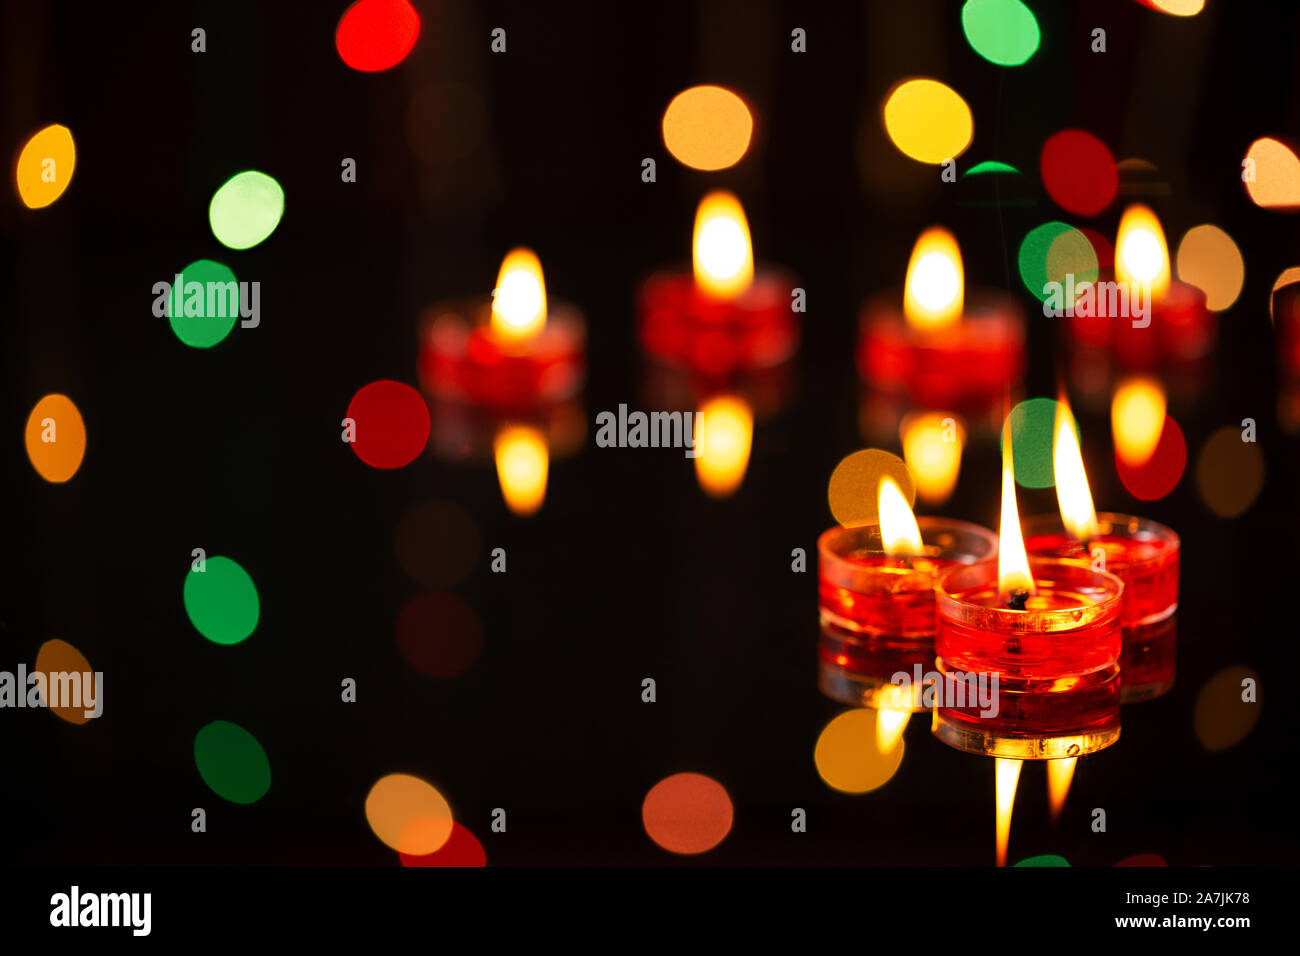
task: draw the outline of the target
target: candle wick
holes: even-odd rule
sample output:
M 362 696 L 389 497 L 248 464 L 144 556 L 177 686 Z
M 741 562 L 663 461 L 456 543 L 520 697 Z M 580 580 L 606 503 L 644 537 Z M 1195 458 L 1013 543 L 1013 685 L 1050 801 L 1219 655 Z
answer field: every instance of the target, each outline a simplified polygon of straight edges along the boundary
M 1030 592 L 1026 589 L 1015 589 L 1010 593 L 1007 605 L 1008 609 L 1022 611 L 1026 610 L 1026 603 Z

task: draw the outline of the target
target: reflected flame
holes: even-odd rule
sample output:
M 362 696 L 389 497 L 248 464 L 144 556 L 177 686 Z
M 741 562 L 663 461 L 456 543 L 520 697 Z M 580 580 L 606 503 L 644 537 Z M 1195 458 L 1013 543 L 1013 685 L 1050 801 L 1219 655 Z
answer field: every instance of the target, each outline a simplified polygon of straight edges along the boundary
M 1166 403 L 1164 391 L 1159 383 L 1151 379 L 1139 378 L 1125 381 L 1117 388 L 1112 401 L 1112 428 L 1117 454 L 1124 463 L 1132 467 L 1139 467 L 1147 463 L 1154 454 L 1162 434 L 1166 415 Z
M 1061 758 L 1047 761 L 1047 768 L 1049 795 L 1052 822 L 1056 824 L 1066 801 L 1074 773 L 1078 757 Z
M 910 506 L 893 478 L 886 476 L 881 479 L 878 495 L 878 512 L 882 541 L 885 552 L 890 555 L 916 555 L 922 552 L 922 541 L 917 522 Z
M 753 416 L 749 404 L 737 397 L 724 395 L 711 399 L 697 412 L 695 431 L 695 465 L 698 481 L 705 492 L 714 497 L 724 497 L 734 493 L 743 481 L 751 450 L 753 430 Z
M 494 452 L 499 482 L 505 502 L 513 513 L 523 516 L 531 515 L 540 509 L 545 497 L 547 483 L 549 455 L 546 439 L 542 432 L 530 426 L 512 425 L 503 428 L 495 437 Z
M 895 684 L 897 691 L 889 695 L 892 699 L 890 706 L 881 706 L 877 708 L 876 737 L 877 749 L 883 753 L 888 753 L 896 747 L 901 739 L 911 717 L 911 690 Z
M 1020 528 L 1016 498 L 1011 435 L 1008 427 L 1004 432 L 1000 522 L 999 529 L 998 581 L 999 593 L 1004 599 L 1016 591 L 1027 591 L 1031 596 L 1036 593 Z
M 953 415 L 941 412 L 908 415 L 900 424 L 900 434 L 905 460 L 913 476 L 918 496 L 927 503 L 938 504 L 947 500 L 953 492 L 959 474 L 963 444 L 965 439 L 964 431 Z
M 751 238 L 744 210 L 736 197 L 727 191 L 713 191 L 701 200 L 696 215 L 693 240 L 693 268 L 697 288 L 714 298 L 727 299 L 738 297 L 748 289 L 753 279 L 753 260 Z
M 491 312 L 491 329 L 498 337 L 508 342 L 519 343 L 531 339 L 541 331 L 546 321 L 547 307 L 544 279 L 540 261 L 530 249 L 516 248 L 508 253 L 502 262 L 493 296 Z
M 1097 520 L 1075 429 L 1074 418 L 1067 402 L 1062 398 L 1057 404 L 1053 450 L 1056 494 L 1063 524 L 1076 539 L 1088 542 L 1097 532 Z
M 918 329 L 935 330 L 947 327 L 958 321 L 962 314 L 964 299 L 964 280 L 961 254 L 955 238 L 946 229 L 935 227 L 924 232 L 917 240 L 908 265 L 904 293 L 904 314 L 909 324 Z
M 1165 293 L 1170 281 L 1170 266 L 1168 248 L 1163 229 L 1155 214 L 1146 205 L 1134 204 L 1126 209 L 1120 221 L 1116 242 L 1115 263 L 1115 278 L 1120 281 L 1149 285 L 1152 298 L 1157 300 Z
M 995 758 L 996 790 L 995 800 L 996 808 L 996 849 L 998 866 L 1006 866 L 1012 811 L 1022 763 L 1019 759 Z

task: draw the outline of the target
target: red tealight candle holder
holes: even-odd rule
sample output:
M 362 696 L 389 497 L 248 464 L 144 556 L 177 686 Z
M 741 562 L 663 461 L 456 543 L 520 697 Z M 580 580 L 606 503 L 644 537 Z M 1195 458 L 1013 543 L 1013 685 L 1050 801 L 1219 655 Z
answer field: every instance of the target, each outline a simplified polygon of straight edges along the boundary
M 1131 308 L 1126 311 L 1120 309 L 1121 299 L 1098 294 L 1096 314 L 1082 316 L 1075 314 L 1068 318 L 1070 332 L 1074 342 L 1081 346 L 1105 349 L 1127 367 L 1134 368 L 1193 361 L 1206 355 L 1214 344 L 1217 330 L 1216 316 L 1206 308 L 1206 297 L 1202 289 L 1173 279 L 1164 293 L 1153 296 L 1149 315 L 1135 326 Z M 1099 277 L 1101 282 L 1114 281 L 1114 272 L 1106 271 Z
M 1121 704 L 1129 704 L 1158 698 L 1174 687 L 1176 675 L 1177 615 L 1172 615 L 1163 620 L 1133 628 L 1125 628 L 1123 632 L 1123 647 L 1120 664 L 1121 680 Z
M 1172 529 L 1156 522 L 1133 516 L 1103 512 L 1096 515 L 1098 531 L 1087 541 L 1087 547 L 1066 529 L 1059 514 L 1034 516 L 1024 522 L 1025 547 L 1028 555 L 1052 558 L 1087 567 L 1100 566 L 1124 580 L 1125 592 L 1121 614 L 1123 649 L 1121 664 L 1121 702 L 1151 699 L 1168 691 L 1173 685 L 1175 636 L 1172 624 L 1166 628 L 1178 606 L 1180 539 Z
M 1021 376 L 1025 363 L 1023 313 L 1013 297 L 989 290 L 965 290 L 959 249 L 952 235 L 941 229 L 930 229 L 919 238 L 914 249 L 904 290 L 869 301 L 862 311 L 856 361 L 862 379 L 868 386 L 908 394 L 918 405 L 967 411 L 1003 397 L 1007 388 Z
M 1121 217 L 1115 245 L 1115 268 L 1100 270 L 1085 315 L 1080 315 L 1080 303 L 1072 300 L 1069 326 L 1074 341 L 1081 345 L 1108 349 L 1121 361 L 1133 368 L 1193 360 L 1205 356 L 1213 345 L 1217 329 L 1217 318 L 1207 307 L 1203 290 L 1170 277 L 1168 249 L 1162 226 L 1152 210 L 1137 203 L 1127 208 Z M 1144 316 L 1137 315 L 1130 293 L 1135 282 L 1143 284 L 1149 312 Z M 1067 300 L 1076 299 L 1067 285 Z
M 585 324 L 581 314 L 572 304 L 546 298 L 540 265 L 531 251 L 514 249 L 504 260 L 494 296 L 511 296 L 519 312 L 519 299 L 524 299 L 524 313 L 541 311 L 529 319 L 535 327 L 514 331 L 508 322 L 495 321 L 492 296 L 437 304 L 424 312 L 420 333 L 419 376 L 427 391 L 440 399 L 467 403 L 506 413 L 564 401 L 578 393 L 585 377 Z M 522 293 L 514 283 L 525 283 Z
M 1026 551 L 1031 556 L 1050 558 L 1090 567 L 1095 565 L 1120 577 L 1126 585 L 1121 620 L 1125 629 L 1152 624 L 1167 618 L 1177 610 L 1180 561 L 1180 538 L 1173 530 L 1159 523 L 1135 516 L 1103 512 L 1097 514 L 1097 532 L 1087 541 L 1087 547 L 1066 529 L 1059 514 L 1032 516 L 1023 523 Z
M 966 412 L 1002 398 L 1007 388 L 1021 376 L 1025 362 L 1023 323 L 1018 305 L 1008 296 L 984 291 L 971 300 L 959 324 L 934 332 L 912 328 L 896 306 L 897 295 L 869 303 L 862 314 L 856 360 L 863 381 L 885 389 L 906 392 L 917 405 L 952 408 Z
M 936 577 L 947 569 L 988 559 L 997 552 L 997 535 L 978 525 L 946 518 L 919 516 L 916 520 L 924 547 L 919 555 L 904 558 L 886 553 L 879 524 L 849 528 L 838 526 L 825 531 L 819 538 L 820 688 L 828 697 L 850 704 L 901 709 L 893 676 L 901 671 L 912 677 L 918 664 L 922 675 L 933 672 L 935 619 L 934 585 Z M 912 710 L 923 710 L 920 686 L 912 683 Z
M 1279 361 L 1282 369 L 1292 377 L 1300 375 L 1300 282 L 1293 282 L 1274 291 L 1271 306 L 1271 314 L 1276 330 Z
M 1125 584 L 1116 576 L 1068 562 L 1030 558 L 1028 563 L 1036 593 L 1026 599 L 1024 611 L 1008 608 L 999 592 L 997 561 L 988 561 L 949 571 L 936 582 L 936 648 L 939 670 L 948 685 L 979 683 L 962 702 L 946 691 L 933 713 L 932 732 L 947 744 L 970 753 L 1017 759 L 1055 759 L 1092 753 L 1111 745 L 1120 735 L 1119 662 L 1122 644 L 1120 615 Z M 976 696 L 997 701 L 995 714 L 985 713 Z
M 772 368 L 788 360 L 798 348 L 800 330 L 792 296 L 796 281 L 784 270 L 754 267 L 748 227 L 741 204 L 730 193 L 714 192 L 703 198 L 696 215 L 693 269 L 658 273 L 649 277 L 640 290 L 638 305 L 640 339 L 648 354 L 664 363 L 679 366 L 705 377 L 720 377 Z

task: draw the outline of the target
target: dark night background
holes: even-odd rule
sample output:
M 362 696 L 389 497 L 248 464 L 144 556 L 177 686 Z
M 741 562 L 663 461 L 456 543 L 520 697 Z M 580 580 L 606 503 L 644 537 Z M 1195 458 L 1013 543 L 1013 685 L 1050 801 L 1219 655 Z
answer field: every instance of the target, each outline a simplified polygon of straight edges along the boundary
M 367 827 L 362 802 L 378 776 L 404 770 L 434 782 L 495 864 L 991 864 L 993 857 L 993 762 L 947 749 L 914 719 L 900 772 L 879 792 L 849 797 L 823 785 L 811 759 L 818 732 L 842 708 L 816 691 L 816 569 L 792 575 L 789 556 L 831 523 L 824 488 L 835 462 L 858 447 L 858 377 L 851 359 L 861 301 L 900 282 L 917 233 L 941 221 L 958 235 L 970 284 L 1009 289 L 1027 309 L 1031 352 L 1025 395 L 1053 395 L 1060 336 L 1015 275 L 1015 251 L 1028 228 L 1057 217 L 1112 235 L 1126 197 L 1151 203 L 1174 247 L 1187 227 L 1213 221 L 1236 239 L 1246 260 L 1246 288 L 1222 320 L 1207 387 L 1169 409 L 1188 435 L 1189 473 L 1165 501 L 1136 503 L 1113 473 L 1107 411 L 1076 402 L 1097 509 L 1136 512 L 1173 526 L 1184 538 L 1177 687 L 1164 699 L 1126 708 L 1121 742 L 1081 761 L 1060 827 L 1049 827 L 1043 769 L 1024 768 L 1012 831 L 1011 860 L 1054 851 L 1083 866 L 1153 851 L 1177 865 L 1291 861 L 1284 663 L 1293 640 L 1296 438 L 1279 427 L 1274 343 L 1266 306 L 1274 277 L 1300 260 L 1296 219 L 1253 206 L 1240 183 L 1240 160 L 1254 138 L 1300 133 L 1300 7 L 1214 1 L 1195 19 L 1168 18 L 1127 0 L 1068 5 L 1032 0 L 1044 43 L 1026 67 L 1001 70 L 969 49 L 954 3 L 525 3 L 419 2 L 422 36 L 406 62 L 379 75 L 348 70 L 332 42 L 343 4 L 222 2 L 144 6 L 5 3 L 0 30 L 4 149 L 54 121 L 71 127 L 78 148 L 75 180 L 55 206 L 30 212 L 7 184 L 0 204 L 6 464 L 0 527 L 9 557 L 0 612 L 0 668 L 12 670 L 54 636 L 72 642 L 106 677 L 104 717 L 77 728 L 38 710 L 0 711 L 2 862 L 397 864 Z M 550 295 L 577 303 L 589 324 L 588 439 L 575 458 L 553 462 L 545 507 L 527 520 L 505 510 L 491 464 L 446 464 L 427 453 L 395 473 L 368 469 L 339 440 L 339 422 L 354 391 L 379 377 L 416 383 L 416 320 L 431 301 L 491 289 L 502 254 L 519 243 L 538 250 Z M 707 499 L 680 452 L 595 448 L 596 411 L 648 405 L 635 329 L 635 289 L 652 268 L 687 261 L 695 202 L 712 187 L 732 188 L 746 205 L 758 260 L 789 266 L 809 294 L 792 404 L 757 426 L 746 482 L 732 499 Z M 484 554 L 458 592 L 484 620 L 485 651 L 465 677 L 435 682 L 413 672 L 394 646 L 396 614 L 418 589 L 395 561 L 392 530 L 408 507 L 429 498 L 457 500 L 475 517 Z M 916 74 L 944 79 L 968 100 L 976 136 L 960 165 L 998 158 L 1028 173 L 999 212 L 967 183 L 946 184 L 888 144 L 878 107 L 893 82 Z M 1092 221 L 1061 212 L 1035 182 L 1042 140 L 1067 126 L 1097 133 L 1117 155 L 1153 161 L 1168 191 L 1124 196 Z M 151 311 L 153 283 L 204 256 L 262 283 L 262 323 L 209 350 L 187 349 Z M 658 123 L 671 96 L 700 81 L 734 87 L 755 106 L 757 138 L 740 166 L 716 174 L 686 170 L 665 153 Z M 640 801 L 660 778 L 687 769 L 719 779 L 737 808 L 732 834 L 714 851 L 689 861 L 661 851 L 642 831 Z M 194 547 L 236 558 L 255 579 L 263 611 L 254 636 L 231 648 L 204 641 L 186 618 L 180 590 Z M 1195 491 L 1195 455 L 1211 431 L 1255 417 L 1268 470 L 1261 498 L 1238 520 L 1215 518 Z M 237 807 L 211 793 L 194 768 L 193 734 L 214 718 L 246 726 L 270 755 L 272 789 L 258 804 Z M 206 205 L 219 184 L 246 167 L 272 174 L 287 193 L 283 222 L 260 247 L 232 253 L 210 235 Z M 20 435 L 33 404 L 49 391 L 70 394 L 87 422 L 87 457 L 71 483 L 50 486 L 27 463 Z M 1216 671 L 1239 663 L 1260 674 L 1262 719 L 1241 745 L 1212 755 L 1192 729 L 1196 692 Z M 987 438 L 968 448 L 956 494 L 941 512 L 997 527 L 998 450 Z M 1053 493 L 1020 491 L 1021 514 L 1054 510 Z M 490 548 L 508 550 L 508 574 L 488 573 Z M 508 53 L 489 53 L 489 30 L 507 29 Z M 808 809 L 808 833 L 790 833 L 791 808 Z M 1091 807 L 1107 808 L 1109 832 L 1090 832 Z M 358 679 L 358 703 L 339 702 L 342 678 Z M 340 183 L 341 158 L 357 159 L 358 183 Z M 489 831 L 492 807 L 508 810 L 508 833 Z M 808 30 L 808 53 L 789 52 L 793 27 Z M 208 833 L 190 833 L 193 807 L 207 808 Z M 1108 53 L 1089 52 L 1093 27 L 1107 29 Z M 190 29 L 207 30 L 207 53 L 190 53 Z M 642 678 L 656 678 L 658 703 L 640 702 Z M 644 156 L 657 158 L 658 183 L 640 181 Z

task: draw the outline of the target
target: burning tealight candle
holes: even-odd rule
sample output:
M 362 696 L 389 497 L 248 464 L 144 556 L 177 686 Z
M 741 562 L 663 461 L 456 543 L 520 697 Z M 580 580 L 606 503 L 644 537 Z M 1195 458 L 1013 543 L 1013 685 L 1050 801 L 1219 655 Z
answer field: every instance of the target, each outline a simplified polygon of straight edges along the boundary
M 1108 348 L 1128 366 L 1147 366 L 1169 361 L 1187 361 L 1202 358 L 1213 344 L 1217 322 L 1207 307 L 1205 293 L 1194 285 L 1172 279 L 1168 247 L 1162 226 L 1152 210 L 1139 203 L 1128 207 L 1123 213 L 1117 233 L 1113 274 L 1107 275 L 1104 269 L 1095 283 L 1082 283 L 1069 311 L 1071 335 L 1082 345 Z
M 541 263 L 531 250 L 517 247 L 505 256 L 491 297 L 434 305 L 422 320 L 419 372 L 424 387 L 433 395 L 441 413 L 436 418 L 435 447 L 452 459 L 491 448 L 505 502 L 513 512 L 523 515 L 533 514 L 544 502 L 552 437 L 559 436 L 559 451 L 573 450 L 574 400 L 585 375 L 585 326 L 582 316 L 571 304 L 548 301 Z
M 1023 317 L 1013 298 L 991 291 L 966 290 L 960 250 L 954 236 L 943 228 L 931 228 L 918 237 L 909 263 L 899 311 L 898 295 L 873 300 L 863 310 L 856 364 L 867 385 L 908 393 L 918 404 L 962 408 L 1002 398 L 1008 386 L 1020 376 L 1025 363 Z
M 789 359 L 798 346 L 799 328 L 796 312 L 803 309 L 793 278 L 780 270 L 755 267 L 748 223 L 741 204 L 731 192 L 714 191 L 704 197 L 697 210 L 692 248 L 693 272 L 658 273 L 647 280 L 640 293 L 640 334 L 643 345 L 653 357 L 710 378 L 771 368 Z
M 510 412 L 562 401 L 577 393 L 585 376 L 585 327 L 581 314 L 570 304 L 548 300 L 541 265 L 533 251 L 519 247 L 505 256 L 492 297 L 437 305 L 426 311 L 421 332 L 420 375 L 426 387 L 436 396 Z
M 1004 439 L 999 559 L 950 570 L 936 581 L 936 652 L 943 681 L 931 725 L 936 736 L 959 750 L 1003 758 L 1050 759 L 1079 756 L 1111 745 L 1120 735 L 1119 660 L 1121 649 L 1120 611 L 1125 584 L 1115 575 L 1072 562 L 1028 557 L 1019 527 L 1009 433 Z
M 946 569 L 991 558 L 997 549 L 997 536 L 983 527 L 952 519 L 914 515 L 902 488 L 887 474 L 878 480 L 878 522 L 854 527 L 837 526 L 824 532 L 819 538 L 820 688 L 827 696 L 850 704 L 905 711 L 926 709 L 923 694 L 925 683 L 933 683 L 934 647 L 934 581 Z M 894 683 L 895 674 L 907 674 L 908 682 Z
M 1025 521 L 1025 546 L 1029 554 L 1115 574 L 1125 582 L 1125 592 L 1121 616 L 1123 631 L 1122 685 L 1124 700 L 1146 699 L 1167 691 L 1174 681 L 1173 628 L 1164 624 L 1177 610 L 1180 549 L 1179 536 L 1168 527 L 1140 517 L 1095 511 L 1069 406 L 1062 400 L 1057 407 L 1053 454 L 1059 515 L 1034 516 Z M 1138 402 L 1134 413 L 1146 418 L 1146 405 Z

